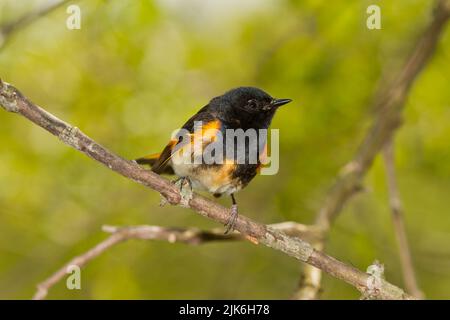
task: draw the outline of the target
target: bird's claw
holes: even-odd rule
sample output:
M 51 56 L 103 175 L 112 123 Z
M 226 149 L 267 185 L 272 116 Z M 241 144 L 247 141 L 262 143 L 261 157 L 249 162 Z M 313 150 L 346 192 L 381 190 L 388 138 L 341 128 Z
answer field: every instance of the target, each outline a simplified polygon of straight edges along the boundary
M 162 207 L 163 207 L 169 202 L 166 197 L 161 194 L 160 197 L 160 201 L 159 206 Z
M 224 233 L 225 234 L 227 234 L 233 231 L 238 217 L 238 206 L 235 204 L 233 204 L 230 209 L 230 215 L 225 225 L 226 229 Z
M 173 182 L 176 187 L 178 188 L 180 193 L 181 199 L 179 204 L 184 207 L 189 207 L 189 203 L 190 201 L 193 197 L 193 192 L 191 182 L 188 177 L 181 177 Z

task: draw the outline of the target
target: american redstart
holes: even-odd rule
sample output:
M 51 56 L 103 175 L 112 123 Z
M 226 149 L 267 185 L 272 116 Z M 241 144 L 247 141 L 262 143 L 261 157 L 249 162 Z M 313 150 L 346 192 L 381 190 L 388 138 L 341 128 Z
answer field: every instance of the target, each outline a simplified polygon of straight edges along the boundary
M 233 229 L 238 215 L 238 209 L 234 194 L 246 186 L 256 175 L 261 168 L 263 160 L 267 152 L 267 134 L 262 134 L 270 125 L 275 112 L 279 107 L 292 101 L 291 99 L 275 99 L 261 89 L 250 87 L 239 87 L 213 99 L 186 122 L 170 141 L 161 153 L 153 154 L 134 160 L 139 164 L 149 164 L 154 172 L 160 174 L 176 174 L 184 183 L 185 179 L 191 188 L 210 192 L 216 197 L 223 195 L 230 195 L 232 200 L 231 214 L 226 226 L 226 233 Z

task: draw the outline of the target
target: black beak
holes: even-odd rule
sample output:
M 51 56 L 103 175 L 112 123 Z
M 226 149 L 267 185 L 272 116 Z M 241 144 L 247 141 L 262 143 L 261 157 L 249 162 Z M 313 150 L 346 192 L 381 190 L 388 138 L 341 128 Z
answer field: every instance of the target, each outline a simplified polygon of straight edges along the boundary
M 275 107 L 279 107 L 288 103 L 292 101 L 292 99 L 273 99 L 271 103 L 271 105 Z

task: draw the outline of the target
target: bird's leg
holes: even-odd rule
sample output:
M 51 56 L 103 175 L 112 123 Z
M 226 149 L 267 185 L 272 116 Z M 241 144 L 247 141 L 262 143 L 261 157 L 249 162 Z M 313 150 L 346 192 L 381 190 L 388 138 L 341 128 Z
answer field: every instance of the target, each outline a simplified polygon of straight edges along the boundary
M 231 194 L 232 204 L 230 211 L 230 215 L 228 219 L 226 225 L 225 223 L 226 229 L 224 234 L 228 234 L 228 233 L 233 231 L 238 217 L 238 208 L 237 203 L 235 199 L 234 194 Z
M 191 180 L 187 177 L 181 177 L 172 182 L 179 189 L 181 197 L 180 205 L 187 207 L 189 205 L 189 201 L 193 198 L 193 192 Z

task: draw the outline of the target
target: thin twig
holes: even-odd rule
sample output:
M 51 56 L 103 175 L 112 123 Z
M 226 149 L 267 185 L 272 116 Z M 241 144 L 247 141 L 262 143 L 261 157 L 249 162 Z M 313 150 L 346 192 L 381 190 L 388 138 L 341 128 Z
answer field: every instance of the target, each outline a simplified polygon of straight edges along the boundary
M 21 29 L 29 25 L 41 17 L 46 15 L 52 12 L 58 8 L 69 2 L 71 0 L 52 0 L 47 2 L 36 9 L 32 11 L 27 13 L 15 20 L 11 22 L 7 23 L 0 27 L 0 49 L 4 46 L 12 34 Z
M 190 245 L 198 245 L 210 242 L 219 241 L 228 241 L 249 240 L 243 235 L 236 232 L 224 235 L 223 229 L 219 228 L 206 231 L 195 228 L 181 228 L 141 225 L 143 226 L 116 227 L 118 226 L 103 226 L 102 230 L 112 235 L 84 253 L 72 259 L 37 286 L 37 290 L 32 299 L 39 300 L 45 299 L 50 288 L 67 276 L 67 271 L 70 266 L 76 265 L 80 268 L 110 248 L 120 243 L 130 239 L 161 241 L 172 243 L 182 243 Z M 314 237 L 314 230 L 310 230 L 307 226 L 291 222 L 284 222 L 270 225 L 273 229 L 281 230 L 289 234 L 303 238 Z
M 132 161 L 126 160 L 114 154 L 84 134 L 79 129 L 68 124 L 36 105 L 26 98 L 14 87 L 4 82 L 0 82 L 0 104 L 5 110 L 17 113 L 56 136 L 63 142 L 125 177 L 157 191 L 166 198 L 167 202 L 173 205 L 181 205 L 190 208 L 201 215 L 222 224 L 227 223 L 229 216 L 229 210 L 222 206 L 195 193 L 191 200 L 183 200 L 177 187 L 166 179 L 152 172 L 141 167 Z M 314 249 L 310 243 L 295 237 L 289 236 L 283 232 L 252 220 L 240 214 L 235 224 L 235 229 L 256 243 L 260 243 L 321 269 L 331 275 L 352 285 L 364 294 L 369 289 L 370 275 Z M 412 298 L 401 289 L 383 280 L 376 289 L 376 297 L 384 299 L 408 299 Z
M 398 187 L 395 169 L 395 160 L 393 147 L 393 143 L 390 139 L 383 149 L 383 155 L 385 167 L 387 184 L 389 196 L 389 201 L 391 209 L 394 228 L 398 246 L 400 259 L 406 290 L 415 297 L 422 299 L 424 296 L 418 285 L 415 273 L 405 227 L 403 208 Z
M 167 228 L 156 226 L 144 226 L 124 227 L 104 226 L 102 230 L 112 234 L 107 238 L 86 252 L 72 259 L 48 278 L 39 284 L 38 284 L 36 293 L 33 297 L 34 300 L 41 300 L 46 298 L 49 290 L 53 286 L 67 275 L 68 266 L 76 265 L 80 268 L 110 248 L 122 242 L 130 239 L 155 240 L 166 241 L 172 243 L 179 242 L 189 244 L 198 244 L 209 241 L 222 240 L 235 240 L 241 237 L 240 234 L 235 233 L 224 236 L 223 231 L 211 230 L 213 231 L 203 231 L 196 229 Z
M 361 188 L 362 180 L 370 168 L 375 158 L 386 142 L 390 139 L 401 122 L 401 112 L 410 89 L 417 76 L 429 60 L 434 52 L 445 25 L 450 15 L 450 0 L 438 0 L 435 9 L 433 19 L 420 38 L 401 71 L 394 81 L 381 89 L 375 99 L 375 107 L 378 112 L 376 120 L 363 141 L 352 161 L 345 166 L 337 180 L 329 192 L 323 205 L 317 213 L 315 224 L 322 229 L 324 234 L 323 239 L 325 239 L 334 220 L 348 200 Z M 321 271 L 309 265 L 303 269 L 301 285 L 294 294 L 294 298 L 303 299 L 317 299 L 320 291 Z M 314 245 L 315 249 L 322 251 L 325 246 L 325 241 L 317 241 Z

